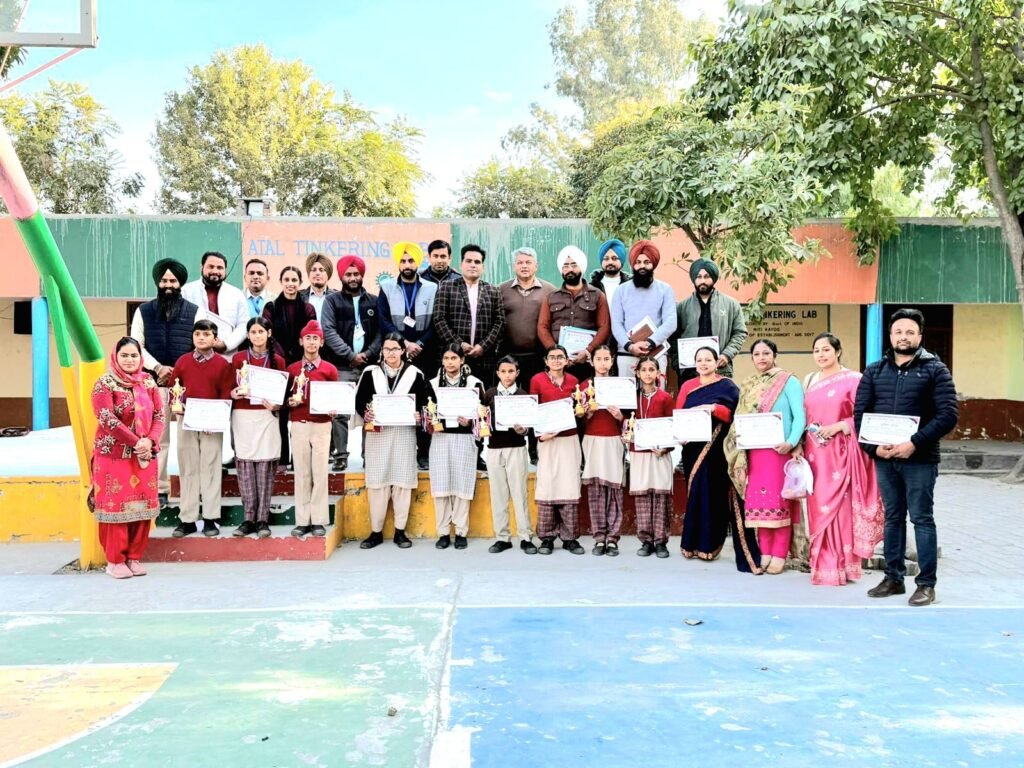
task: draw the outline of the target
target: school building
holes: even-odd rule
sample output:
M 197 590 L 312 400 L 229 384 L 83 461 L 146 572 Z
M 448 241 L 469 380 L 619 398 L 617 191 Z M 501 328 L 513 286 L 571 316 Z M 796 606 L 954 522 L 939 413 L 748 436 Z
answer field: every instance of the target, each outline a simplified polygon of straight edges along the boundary
M 885 318 L 897 306 L 915 306 L 926 316 L 925 345 L 950 366 L 961 398 L 960 437 L 1024 440 L 1024 331 L 1011 264 L 996 221 L 979 220 L 966 225 L 957 220 L 919 219 L 902 221 L 899 235 L 884 244 L 874 265 L 859 267 L 851 235 L 835 220 L 810 221 L 795 234 L 820 239 L 832 256 L 795 268 L 792 281 L 773 296 L 765 320 L 751 331 L 751 339 L 767 335 L 780 345 L 780 365 L 801 376 L 815 368 L 810 355 L 811 339 L 822 330 L 831 330 L 843 341 L 845 364 L 860 369 L 871 352 L 885 347 Z M 512 252 L 522 244 L 538 251 L 541 279 L 561 283 L 554 257 L 563 246 L 574 243 L 591 256 L 587 274 L 598 267 L 595 256 L 600 242 L 586 220 L 514 220 L 336 219 L 122 216 L 53 216 L 48 220 L 105 349 L 127 331 L 135 306 L 156 296 L 150 268 L 159 258 L 174 257 L 187 265 L 191 280 L 199 276 L 199 256 L 208 249 L 223 252 L 229 260 L 229 281 L 241 287 L 244 262 L 258 256 L 270 265 L 272 293 L 282 266 L 303 264 L 308 253 L 323 252 L 333 259 L 353 252 L 367 261 L 366 287 L 396 274 L 389 245 L 404 239 L 425 244 L 436 237 L 451 242 L 457 255 L 460 245 L 475 242 L 487 249 L 484 279 L 494 283 L 512 278 Z M 0 427 L 33 425 L 32 396 L 49 398 L 50 426 L 68 424 L 56 355 L 50 340 L 49 371 L 42 351 L 33 358 L 33 320 L 36 316 L 37 344 L 43 341 L 39 278 L 10 218 L 0 219 L 0 352 L 4 373 L 0 378 Z M 695 249 L 680 231 L 656 239 L 663 257 L 655 276 L 672 284 L 679 301 L 692 292 L 687 269 Z M 745 301 L 757 293 L 754 285 L 735 290 L 724 274 L 718 288 Z M 747 359 L 739 359 L 736 376 L 741 379 L 753 370 Z M 341 286 L 336 274 L 330 285 Z

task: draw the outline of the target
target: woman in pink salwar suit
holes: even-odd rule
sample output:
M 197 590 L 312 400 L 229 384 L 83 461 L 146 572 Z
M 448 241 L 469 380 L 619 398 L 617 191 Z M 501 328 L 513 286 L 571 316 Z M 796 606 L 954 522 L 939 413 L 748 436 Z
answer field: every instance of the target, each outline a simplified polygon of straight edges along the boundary
M 810 546 L 809 560 L 813 584 L 839 586 L 862 576 L 861 560 L 872 556 L 876 544 L 882 539 L 884 515 L 873 466 L 867 456 L 859 447 L 853 421 L 855 397 L 861 374 L 840 366 L 841 346 L 839 339 L 826 332 L 815 338 L 813 350 L 814 358 L 820 370 L 807 378 L 804 404 L 808 428 L 803 448 L 814 477 L 814 491 L 807 499 Z

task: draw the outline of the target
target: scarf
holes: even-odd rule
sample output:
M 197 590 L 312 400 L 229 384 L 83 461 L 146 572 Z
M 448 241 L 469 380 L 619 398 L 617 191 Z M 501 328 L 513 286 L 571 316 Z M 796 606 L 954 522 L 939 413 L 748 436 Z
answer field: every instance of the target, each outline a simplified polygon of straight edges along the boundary
M 138 437 L 147 437 L 152 427 L 154 412 L 154 404 L 152 395 L 146 382 L 151 380 L 151 376 L 140 368 L 136 373 L 130 374 L 121 367 L 117 360 L 117 350 L 111 352 L 109 374 L 117 383 L 132 390 L 134 397 L 134 416 L 132 430 Z
M 737 415 L 769 412 L 781 393 L 791 374 L 776 367 L 764 373 L 755 374 L 747 378 L 742 385 L 739 402 L 735 412 Z M 746 482 L 741 483 L 737 476 L 737 470 L 747 468 L 747 452 L 737 447 L 735 430 L 730 429 L 723 444 L 723 448 L 729 467 L 729 475 L 738 494 L 742 498 L 745 492 Z

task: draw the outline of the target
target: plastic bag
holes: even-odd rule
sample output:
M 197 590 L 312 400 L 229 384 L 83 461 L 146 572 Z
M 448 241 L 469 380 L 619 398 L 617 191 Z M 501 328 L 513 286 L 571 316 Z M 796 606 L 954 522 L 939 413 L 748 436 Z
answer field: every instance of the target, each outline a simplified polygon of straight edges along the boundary
M 813 475 L 809 463 L 802 458 L 792 458 L 785 464 L 785 480 L 781 494 L 782 498 L 790 500 L 801 499 L 813 494 Z

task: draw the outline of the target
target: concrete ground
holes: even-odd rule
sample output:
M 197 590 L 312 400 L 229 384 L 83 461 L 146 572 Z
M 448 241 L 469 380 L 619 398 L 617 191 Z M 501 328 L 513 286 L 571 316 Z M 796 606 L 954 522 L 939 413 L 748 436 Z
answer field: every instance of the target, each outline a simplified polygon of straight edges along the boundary
M 118 582 L 98 573 L 53 575 L 78 555 L 75 544 L 0 545 L 0 765 L 34 765 L 383 765 L 387 766 L 680 765 L 731 766 L 755 759 L 794 765 L 1024 765 L 1024 582 L 1016 577 L 1018 519 L 1024 507 L 1024 488 L 969 476 L 941 475 L 936 496 L 940 545 L 938 604 L 911 610 L 902 597 L 873 601 L 864 594 L 880 574 L 843 588 L 813 587 L 804 573 L 756 577 L 736 572 L 728 553 L 715 563 L 692 561 L 636 558 L 634 541 L 625 538 L 619 559 L 556 553 L 550 557 L 487 553 L 489 541 L 471 540 L 469 550 L 437 552 L 428 540 L 401 551 L 389 543 L 369 553 L 348 542 L 328 561 L 153 565 L 147 577 Z

